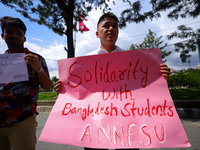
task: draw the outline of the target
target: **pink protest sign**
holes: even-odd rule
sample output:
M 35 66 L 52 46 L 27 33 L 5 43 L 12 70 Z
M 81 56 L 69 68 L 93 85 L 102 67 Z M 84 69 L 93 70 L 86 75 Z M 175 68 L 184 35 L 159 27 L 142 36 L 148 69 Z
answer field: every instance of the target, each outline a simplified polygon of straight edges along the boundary
M 189 147 L 191 146 L 175 108 L 171 97 L 168 88 L 166 81 L 160 72 L 161 54 L 159 49 L 149 49 L 147 50 L 139 50 L 89 56 L 66 59 L 58 61 L 59 75 L 62 85 L 61 91 L 55 104 L 51 112 L 44 128 L 40 136 L 39 141 L 95 148 L 155 148 L 178 147 Z

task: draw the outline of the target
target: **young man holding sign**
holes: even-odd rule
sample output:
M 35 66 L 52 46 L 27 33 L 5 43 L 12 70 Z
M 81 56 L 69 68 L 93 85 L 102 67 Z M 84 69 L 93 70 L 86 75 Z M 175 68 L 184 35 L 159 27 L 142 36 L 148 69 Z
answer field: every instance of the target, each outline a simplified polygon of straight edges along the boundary
M 30 51 L 26 48 L 24 48 L 24 43 L 26 40 L 25 34 L 26 32 L 26 27 L 20 19 L 11 17 L 4 17 L 0 19 L 2 31 L 1 36 L 5 41 L 7 45 L 8 49 L 4 53 L 12 54 L 25 53 L 24 59 L 27 64 L 29 80 L 28 81 L 16 82 L 0 84 L 0 149 L 3 150 L 19 149 L 22 150 L 35 150 L 36 140 L 36 128 L 37 124 L 36 119 L 36 111 L 39 89 L 39 85 L 46 90 L 49 90 L 51 87 L 51 80 L 49 77 L 48 69 L 45 61 L 43 57 L 37 54 Z
M 115 45 L 116 42 L 118 38 L 118 19 L 114 14 L 109 12 L 102 15 L 99 20 L 97 26 L 96 37 L 99 38 L 100 38 L 101 45 L 98 49 L 87 54 L 88 55 L 104 54 L 109 53 L 124 51 L 119 47 Z M 160 70 L 165 79 L 168 79 L 170 74 L 170 68 L 168 68 L 168 66 L 164 64 L 161 64 L 160 66 Z M 59 81 L 57 81 L 55 87 L 56 92 L 59 93 L 61 86 L 61 82 Z
M 116 42 L 118 38 L 118 18 L 112 13 L 104 13 L 100 18 L 97 25 L 96 37 L 100 39 L 101 43 L 101 45 L 98 49 L 87 54 L 88 55 L 102 54 L 118 52 L 124 51 L 122 49 L 115 45 Z M 160 70 L 165 79 L 168 79 L 170 74 L 170 68 L 166 67 L 168 66 L 164 64 L 161 64 L 160 67 L 161 67 Z M 58 81 L 55 86 L 55 89 L 58 94 L 61 88 L 61 81 Z M 85 150 L 91 150 L 91 148 L 85 148 Z

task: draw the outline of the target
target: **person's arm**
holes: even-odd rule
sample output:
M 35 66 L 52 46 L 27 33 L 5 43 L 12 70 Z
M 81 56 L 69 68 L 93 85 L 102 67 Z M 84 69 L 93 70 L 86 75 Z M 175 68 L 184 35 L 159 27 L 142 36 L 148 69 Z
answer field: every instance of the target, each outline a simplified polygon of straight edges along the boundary
M 39 83 L 42 88 L 46 90 L 50 90 L 51 88 L 51 84 L 52 86 L 51 80 L 44 71 L 39 71 L 41 72 L 37 72 L 38 80 L 39 78 Z M 27 64 L 31 65 L 33 69 L 33 70 L 38 71 L 40 69 L 41 65 L 39 62 L 39 59 L 37 55 L 32 54 L 28 54 L 24 56 L 25 61 L 26 59 Z
M 44 71 L 40 71 L 42 72 L 38 72 L 37 75 L 39 79 L 39 83 L 42 88 L 46 90 L 50 90 L 51 88 L 52 83 L 50 78 L 48 77 Z
M 160 71 L 165 79 L 168 79 L 170 76 L 170 71 L 171 69 L 165 64 L 160 64 Z

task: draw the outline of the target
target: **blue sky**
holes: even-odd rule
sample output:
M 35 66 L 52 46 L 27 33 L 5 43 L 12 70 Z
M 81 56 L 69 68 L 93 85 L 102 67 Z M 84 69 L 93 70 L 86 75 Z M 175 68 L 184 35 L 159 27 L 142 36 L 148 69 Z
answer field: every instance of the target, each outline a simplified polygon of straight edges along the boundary
M 41 55 L 46 59 L 50 74 L 51 77 L 55 76 L 59 77 L 58 72 L 57 60 L 67 58 L 67 54 L 63 47 L 67 44 L 67 36 L 60 36 L 56 34 L 51 30 L 43 25 L 38 25 L 37 23 L 31 22 L 15 11 L 5 6 L 0 3 L 0 17 L 7 16 L 18 17 L 26 24 L 27 28 L 25 47 L 29 48 L 28 49 Z M 183 40 L 175 39 L 168 41 L 165 36 L 174 31 L 178 25 L 184 24 L 190 26 L 195 30 L 200 27 L 200 17 L 193 19 L 192 18 L 180 19 L 176 21 L 172 21 L 166 18 L 166 12 L 162 12 L 162 17 L 157 20 L 155 18 L 153 21 L 149 20 L 144 23 L 135 24 L 135 23 L 128 24 L 126 28 L 119 31 L 119 35 L 118 40 L 116 44 L 125 50 L 129 49 L 132 43 L 141 43 L 148 32 L 149 29 L 156 33 L 158 37 L 162 35 L 163 37 L 164 43 L 173 44 L 177 42 Z M 89 20 L 84 22 L 85 24 L 90 30 L 86 32 L 82 33 L 74 33 L 75 41 L 75 56 L 83 56 L 89 52 L 98 48 L 100 45 L 99 39 L 95 37 L 96 28 L 96 24 L 98 20 L 101 15 L 101 10 L 96 10 L 92 10 L 87 18 L 85 18 Z M 166 57 L 167 60 L 166 64 L 171 68 L 175 70 L 179 70 L 183 68 L 182 67 L 186 68 L 190 67 L 188 63 L 184 63 L 184 67 L 179 60 L 179 53 L 173 52 L 170 56 Z M 123 2 L 117 1 L 115 6 L 111 4 L 112 12 L 119 16 L 122 10 L 128 7 L 128 4 Z M 192 53 L 191 67 L 196 68 L 199 61 L 197 52 Z M 0 38 L 0 54 L 3 54 L 7 47 L 4 41 Z M 174 51 L 174 46 L 172 45 L 165 48 L 165 50 L 170 51 Z M 147 5 L 142 9 L 148 9 Z

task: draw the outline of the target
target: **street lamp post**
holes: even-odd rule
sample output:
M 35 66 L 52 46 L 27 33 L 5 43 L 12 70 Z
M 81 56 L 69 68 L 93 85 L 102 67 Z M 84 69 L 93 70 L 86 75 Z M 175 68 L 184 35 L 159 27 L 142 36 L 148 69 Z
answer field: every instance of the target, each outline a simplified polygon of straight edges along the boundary
M 197 39 L 197 43 L 198 51 L 199 58 L 199 62 L 197 66 L 198 66 L 198 69 L 200 69 L 200 39 Z
M 187 58 L 189 65 L 189 69 L 190 69 L 191 57 L 191 56 Z

